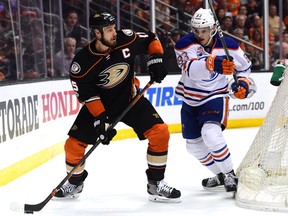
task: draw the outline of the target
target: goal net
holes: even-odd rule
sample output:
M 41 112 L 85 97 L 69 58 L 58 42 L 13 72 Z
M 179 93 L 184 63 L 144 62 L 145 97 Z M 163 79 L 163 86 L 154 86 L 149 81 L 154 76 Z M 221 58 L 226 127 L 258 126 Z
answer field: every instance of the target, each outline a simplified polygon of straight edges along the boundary
M 237 174 L 239 181 L 236 196 L 236 205 L 242 207 L 262 210 L 279 211 L 288 210 L 288 74 L 288 69 L 283 73 L 284 78 L 276 93 L 275 97 L 268 112 L 266 117 L 246 155 L 237 170 Z

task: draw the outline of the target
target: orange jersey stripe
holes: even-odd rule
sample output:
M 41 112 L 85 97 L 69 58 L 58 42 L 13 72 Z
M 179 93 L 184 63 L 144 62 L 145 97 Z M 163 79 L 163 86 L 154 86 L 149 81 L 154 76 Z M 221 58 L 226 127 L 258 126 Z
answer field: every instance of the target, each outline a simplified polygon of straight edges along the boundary
M 159 40 L 155 40 L 151 42 L 148 47 L 148 53 L 152 55 L 153 54 L 154 54 L 158 53 L 163 54 L 164 52 L 163 48 Z
M 91 114 L 95 117 L 99 116 L 99 115 L 105 111 L 105 109 L 103 105 L 103 104 L 100 99 L 99 100 L 95 100 L 88 103 L 86 103 L 86 106 Z

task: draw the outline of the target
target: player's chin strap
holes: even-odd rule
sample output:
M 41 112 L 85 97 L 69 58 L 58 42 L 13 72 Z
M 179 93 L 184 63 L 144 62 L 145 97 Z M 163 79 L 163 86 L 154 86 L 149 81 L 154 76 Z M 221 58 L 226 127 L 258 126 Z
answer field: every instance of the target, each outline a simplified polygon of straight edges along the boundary
M 250 77 L 246 78 L 249 80 L 250 84 L 249 88 L 249 92 L 247 96 L 247 98 L 249 98 L 253 96 L 256 92 L 257 91 L 257 87 L 254 80 Z M 232 83 L 236 82 L 234 81 L 236 80 L 232 79 L 228 82 L 229 96 L 234 99 L 236 98 L 232 89 Z
M 216 25 L 214 25 L 216 26 L 211 29 L 210 30 L 210 38 L 208 42 L 207 41 L 206 45 L 203 46 L 208 46 L 212 40 L 214 36 L 215 36 L 217 32 Z
M 28 204 L 24 204 L 24 213 L 32 213 L 35 211 L 40 211 L 52 198 L 60 189 L 65 183 L 85 161 L 101 142 L 101 139 L 98 139 L 94 142 L 96 142 L 83 157 L 74 167 L 67 175 L 59 184 L 48 196 L 46 199 L 41 202 L 37 204 L 32 205 Z M 109 125 L 108 130 L 114 128 L 122 119 L 131 109 L 139 100 L 153 83 L 154 83 L 154 80 L 150 80 L 146 85 L 133 99 L 123 112 L 117 117 L 113 123 Z

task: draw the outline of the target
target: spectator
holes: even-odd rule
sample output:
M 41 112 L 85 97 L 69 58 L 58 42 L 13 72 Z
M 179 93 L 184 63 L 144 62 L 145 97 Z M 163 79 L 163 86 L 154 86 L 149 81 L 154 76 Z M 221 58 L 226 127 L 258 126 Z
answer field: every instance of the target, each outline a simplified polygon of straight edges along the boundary
M 226 11 L 224 8 L 218 8 L 216 11 L 216 13 L 218 20 L 221 26 L 223 23 L 223 21 L 225 17 Z
M 132 28 L 136 31 L 145 31 L 149 29 L 149 18 L 150 18 L 147 11 L 142 9 L 143 4 L 142 4 L 137 0 L 132 0 L 131 3 L 123 3 L 123 5 L 121 7 L 124 12 L 123 13 L 124 21 L 123 19 L 123 24 L 125 27 L 126 28 Z
M 260 7 L 256 1 L 257 0 L 248 0 L 247 7 L 247 14 L 248 18 L 250 18 L 256 15 L 261 16 L 262 12 L 262 8 Z
M 240 6 L 240 1 L 238 0 L 228 0 L 230 1 L 224 0 L 216 0 L 217 6 L 217 8 L 223 8 L 226 12 L 230 12 L 233 17 L 234 17 L 238 14 L 238 10 Z
M 150 1 L 151 0 L 141 0 L 143 1 L 137 0 L 139 5 L 139 7 L 145 11 L 149 11 L 150 7 L 149 9 Z
M 186 0 L 174 0 L 175 2 L 173 5 L 173 6 L 178 7 L 178 8 L 183 10 L 184 6 L 184 4 L 188 1 Z
M 0 49 L 0 70 L 2 73 L 2 80 L 16 80 L 17 78 L 17 74 L 16 59 L 17 61 L 16 55 L 19 56 L 19 44 L 20 46 L 19 40 L 19 36 L 13 37 L 13 35 L 12 30 L 8 32 L 0 35 L 2 36 L 0 40 L 4 39 L 5 41 L 5 46 L 1 46 Z
M 259 70 L 263 67 L 262 66 L 261 62 L 263 62 L 262 60 L 260 51 L 253 47 L 247 44 L 245 44 L 245 52 L 248 57 L 251 61 L 252 62 L 252 66 L 251 69 L 254 70 Z M 251 41 L 247 41 L 250 42 L 251 44 Z
M 170 21 L 172 21 L 170 18 L 170 8 L 166 5 L 169 5 L 170 1 L 171 0 L 163 0 L 162 2 L 158 1 L 156 3 L 156 23 L 158 23 L 157 28 L 157 33 L 159 37 L 163 37 L 166 33 L 166 32 L 170 32 L 176 26 Z
M 156 1 L 156 23 L 161 23 L 158 25 L 163 25 L 163 21 L 165 24 L 165 22 L 169 22 L 170 20 L 170 9 L 167 5 L 171 4 L 170 3 L 170 0 L 164 0 L 160 1 Z
M 184 5 L 184 9 L 183 7 L 184 12 L 192 16 L 192 14 L 193 16 L 196 10 L 197 10 L 194 4 L 190 2 L 192 1 L 188 0 L 187 0 Z M 190 23 L 189 24 L 190 26 Z
M 78 23 L 78 14 L 76 10 L 71 10 L 69 11 L 68 11 L 64 20 L 64 37 L 71 37 L 75 38 L 77 42 L 76 47 L 81 47 L 83 46 L 81 42 L 82 36 L 82 31 L 80 26 Z
M 242 29 L 243 33 L 242 39 L 243 37 L 248 38 L 249 36 L 248 30 L 249 29 L 245 28 L 245 25 L 247 17 L 245 15 L 239 14 L 235 17 L 235 29 Z
M 193 14 L 201 7 L 203 7 L 203 0 L 190 0 L 191 5 L 193 5 L 194 10 Z
M 23 10 L 21 14 L 21 27 L 23 32 L 22 32 L 26 45 L 28 44 L 26 43 L 33 44 L 33 39 L 34 35 L 41 34 L 43 32 L 41 28 L 41 21 L 38 16 L 38 15 L 35 11 L 29 10 Z
M 23 53 L 23 59 L 26 59 L 23 62 L 23 70 L 24 78 L 30 79 L 34 78 L 47 77 L 46 56 L 46 47 L 44 43 L 46 37 L 43 28 L 42 21 L 39 17 L 39 8 L 37 11 L 35 7 L 35 10 L 23 10 L 21 19 L 23 43 L 24 52 Z
M 178 16 L 180 21 L 179 26 L 179 28 L 188 33 L 189 32 L 191 31 L 191 26 L 190 28 L 191 22 L 191 18 L 195 12 L 195 8 L 194 7 L 189 0 L 187 0 L 183 3 L 183 7 L 178 9 Z
M 283 41 L 287 43 L 288 43 L 288 30 L 287 30 L 283 32 Z
M 249 37 L 251 40 L 254 31 L 257 29 L 260 30 L 260 31 L 263 36 L 264 31 L 263 24 L 261 19 L 260 16 L 256 15 L 252 17 L 251 29 L 250 27 L 249 32 Z
M 86 22 L 86 18 L 85 13 L 82 13 L 86 11 L 85 5 L 86 4 L 82 2 L 84 1 L 77 0 L 62 0 L 62 5 L 63 13 L 66 14 L 70 12 L 68 11 L 75 11 L 77 13 L 78 17 L 78 22 L 82 24 Z
M 238 15 L 242 15 L 245 16 L 245 26 L 247 32 L 248 30 L 251 26 L 250 19 L 248 18 L 247 7 L 247 6 L 243 4 L 239 7 L 238 14 Z
M 225 16 L 222 23 L 221 28 L 223 31 L 226 31 L 232 34 L 233 32 L 233 18 L 230 16 Z
M 164 35 L 168 32 L 170 32 L 175 28 L 173 24 L 168 20 L 164 20 L 164 22 L 159 26 L 158 26 L 157 30 L 157 34 L 159 37 L 160 38 L 162 38 L 166 36 Z M 159 39 L 161 40 L 163 39 Z
M 26 49 L 23 55 L 23 59 L 26 59 L 23 62 L 24 79 L 31 79 L 43 77 L 46 77 L 45 55 L 44 52 L 43 35 L 35 35 L 33 39 L 33 46 L 32 50 L 31 47 Z
M 6 78 L 6 74 L 10 73 L 9 72 L 9 61 L 6 57 L 4 53 L 4 52 L 1 51 L 0 54 L 0 81 L 4 81 Z
M 283 17 L 284 15 L 283 20 L 283 21 L 286 27 L 286 31 L 288 28 L 288 0 L 286 0 L 286 4 L 285 2 L 283 10 Z
M 282 47 L 283 51 L 283 57 L 286 59 L 288 59 L 288 43 L 284 42 L 283 43 Z
M 288 28 L 288 15 L 285 15 L 284 20 L 283 21 L 286 27 L 287 30 Z
M 238 11 L 238 15 L 243 15 L 247 17 L 247 6 L 242 4 L 242 6 L 241 4 Z
M 233 18 L 234 17 L 238 15 L 238 10 L 240 6 L 240 1 L 238 0 L 230 0 L 225 2 L 227 2 L 227 10 L 232 13 Z
M 283 58 L 285 61 L 286 62 L 288 63 L 288 43 L 283 42 L 282 44 L 282 48 Z M 275 65 L 277 60 L 281 58 L 278 57 L 280 57 L 279 52 L 279 46 L 275 46 L 275 51 L 277 51 L 273 54 L 275 55 L 273 59 L 271 60 L 275 60 L 270 62 L 272 62 L 272 66 Z
M 1 20 L 0 25 L 0 81 L 4 81 L 5 80 L 7 75 L 10 73 L 9 60 L 7 57 L 7 45 L 10 38 L 13 37 L 13 32 L 8 29 L 7 27 L 7 23 L 5 20 Z
M 61 52 L 63 51 L 58 51 L 60 52 L 56 53 L 54 61 L 55 73 L 57 73 L 51 76 L 69 76 L 69 71 L 72 60 L 74 57 L 75 56 L 76 44 L 77 43 L 75 38 L 69 37 L 64 39 L 64 53 Z
M 264 46 L 264 43 L 263 36 L 260 30 L 259 29 L 255 29 L 253 32 L 251 39 L 252 43 L 257 46 L 261 48 L 265 47 Z
M 274 62 L 275 61 L 274 56 L 275 43 L 276 43 L 275 39 L 275 35 L 273 33 L 269 32 L 269 50 L 270 62 Z
M 238 38 L 243 39 L 247 39 L 245 40 L 249 39 L 244 37 L 244 32 L 242 28 L 236 28 L 235 30 L 234 28 L 233 35 L 236 36 Z M 245 50 L 245 44 L 243 42 L 239 41 L 238 42 L 239 46 L 244 52 Z
M 164 51 L 163 60 L 165 63 L 168 73 L 181 73 L 181 69 L 178 66 L 176 59 L 175 51 L 174 50 L 176 42 L 179 40 L 182 35 L 182 31 L 179 29 L 175 29 L 170 32 L 167 32 L 165 36 L 165 40 L 162 44 L 164 48 Z
M 283 33 L 282 50 L 282 58 L 284 59 L 288 59 L 288 31 L 284 31 Z M 274 57 L 274 61 L 275 60 L 280 58 L 280 50 L 281 48 L 280 41 L 277 41 L 275 44 L 273 52 Z
M 280 39 L 279 38 L 280 23 L 280 19 L 278 15 L 277 14 L 277 9 L 276 5 L 272 4 L 269 7 L 269 19 L 268 17 L 269 23 L 269 31 L 275 35 L 276 40 Z M 286 27 L 284 23 L 285 22 L 281 22 L 283 30 L 283 32 L 286 28 Z
M 135 24 L 137 24 L 132 28 L 136 31 L 145 31 L 149 29 L 149 20 L 150 18 L 147 11 L 142 9 L 143 7 L 140 6 L 144 4 L 142 4 L 137 0 L 133 0 L 132 3 L 132 14 L 131 14 Z

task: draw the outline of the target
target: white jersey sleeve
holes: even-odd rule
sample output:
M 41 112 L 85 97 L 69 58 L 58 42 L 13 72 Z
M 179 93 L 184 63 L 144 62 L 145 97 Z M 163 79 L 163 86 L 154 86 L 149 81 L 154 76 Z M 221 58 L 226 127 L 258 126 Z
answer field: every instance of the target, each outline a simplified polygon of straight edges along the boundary
M 206 53 L 203 47 L 198 44 L 194 43 L 192 43 L 187 46 L 180 49 L 175 48 L 175 52 L 177 60 L 178 66 L 182 69 L 182 73 L 184 73 L 191 79 L 199 80 L 204 79 L 210 79 L 211 75 L 211 74 L 206 67 L 206 63 L 205 60 L 209 53 Z M 198 57 L 198 55 L 201 49 L 203 49 L 201 53 L 202 53 L 202 56 Z M 197 68 L 197 70 L 194 69 Z
M 183 100 L 186 103 L 192 106 L 197 106 L 201 105 L 210 100 L 219 97 L 228 97 L 228 83 L 225 75 L 214 72 L 210 73 L 206 67 L 206 58 L 212 54 L 205 51 L 204 47 L 199 44 L 192 33 L 187 35 L 182 38 L 176 43 L 175 50 L 178 65 L 182 70 L 182 75 L 178 84 L 175 91 L 176 96 Z M 220 55 L 225 55 L 225 53 L 222 46 L 222 54 Z

